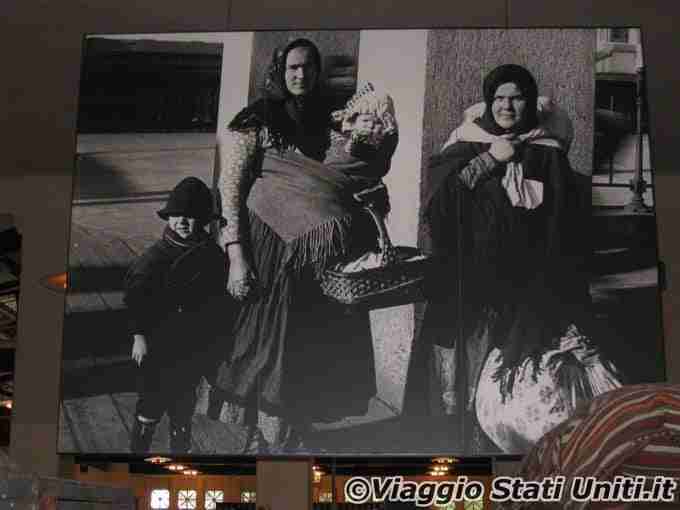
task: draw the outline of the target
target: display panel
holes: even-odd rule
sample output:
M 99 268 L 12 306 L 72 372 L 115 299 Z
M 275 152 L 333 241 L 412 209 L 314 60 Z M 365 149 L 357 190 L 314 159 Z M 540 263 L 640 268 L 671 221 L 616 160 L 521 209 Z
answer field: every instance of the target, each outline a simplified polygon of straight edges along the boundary
M 656 237 L 642 53 L 638 29 L 615 29 L 468 29 L 95 35 L 86 38 L 81 81 L 64 340 L 59 451 L 65 453 L 110 454 L 189 453 L 199 455 L 520 455 L 583 400 L 622 384 L 663 380 Z

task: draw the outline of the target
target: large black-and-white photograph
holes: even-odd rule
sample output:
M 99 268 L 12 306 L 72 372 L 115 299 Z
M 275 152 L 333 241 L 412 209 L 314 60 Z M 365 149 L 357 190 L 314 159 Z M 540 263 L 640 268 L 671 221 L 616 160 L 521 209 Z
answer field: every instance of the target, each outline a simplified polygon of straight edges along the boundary
M 547 431 L 570 416 L 578 405 L 620 385 L 664 380 L 656 238 L 642 49 L 638 29 L 590 29 L 268 31 L 223 33 L 92 35 L 84 41 L 64 332 L 59 451 L 63 453 L 242 455 L 496 455 L 525 453 Z

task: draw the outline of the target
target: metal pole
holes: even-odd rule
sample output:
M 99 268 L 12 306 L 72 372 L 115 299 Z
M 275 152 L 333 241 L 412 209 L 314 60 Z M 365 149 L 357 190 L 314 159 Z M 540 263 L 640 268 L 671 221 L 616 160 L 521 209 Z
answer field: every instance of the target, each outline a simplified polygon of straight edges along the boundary
M 636 144 L 636 166 L 634 178 L 630 182 L 630 188 L 633 192 L 633 196 L 630 201 L 625 207 L 626 212 L 637 214 L 650 212 L 650 208 L 644 203 L 644 194 L 647 188 L 647 184 L 643 176 L 644 164 L 643 154 L 644 148 L 644 136 L 642 128 L 642 119 L 644 95 L 644 65 L 637 68 L 636 93 L 637 117 L 637 126 L 636 133 L 637 137 Z

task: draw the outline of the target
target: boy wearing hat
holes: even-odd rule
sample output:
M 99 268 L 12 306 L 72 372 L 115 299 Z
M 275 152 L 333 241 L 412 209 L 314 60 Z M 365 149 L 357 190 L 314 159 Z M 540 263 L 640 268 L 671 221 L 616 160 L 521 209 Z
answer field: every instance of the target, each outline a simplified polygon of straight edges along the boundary
M 126 275 L 124 300 L 128 308 L 133 339 L 132 357 L 139 367 L 138 395 L 130 447 L 133 453 L 148 453 L 156 425 L 164 413 L 168 414 L 170 425 L 170 448 L 172 452 L 188 452 L 191 446 L 191 422 L 196 402 L 196 388 L 202 375 L 212 371 L 211 354 L 219 343 L 224 326 L 224 315 L 233 311 L 225 299 L 225 254 L 205 228 L 214 219 L 224 220 L 213 212 L 213 197 L 208 187 L 199 178 L 189 177 L 182 180 L 172 191 L 166 206 L 157 213 L 167 224 L 160 239 L 137 259 Z M 223 327 L 218 329 L 218 317 Z

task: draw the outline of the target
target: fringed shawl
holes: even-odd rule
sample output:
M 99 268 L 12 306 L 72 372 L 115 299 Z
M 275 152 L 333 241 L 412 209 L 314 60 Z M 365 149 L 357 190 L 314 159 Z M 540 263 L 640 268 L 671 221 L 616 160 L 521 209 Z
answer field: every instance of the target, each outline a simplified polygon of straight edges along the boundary
M 360 210 L 358 204 L 351 195 L 366 186 L 366 181 L 351 176 L 360 173 L 363 167 L 368 172 L 369 164 L 347 156 L 345 160 L 335 158 L 332 162 L 322 163 L 292 150 L 281 154 L 275 149 L 265 151 L 261 173 L 252 186 L 247 203 L 248 208 L 270 227 L 288 246 L 288 266 L 298 270 L 305 266 L 313 266 L 317 274 L 326 267 L 329 260 L 347 254 L 350 248 L 350 234 L 354 215 Z

